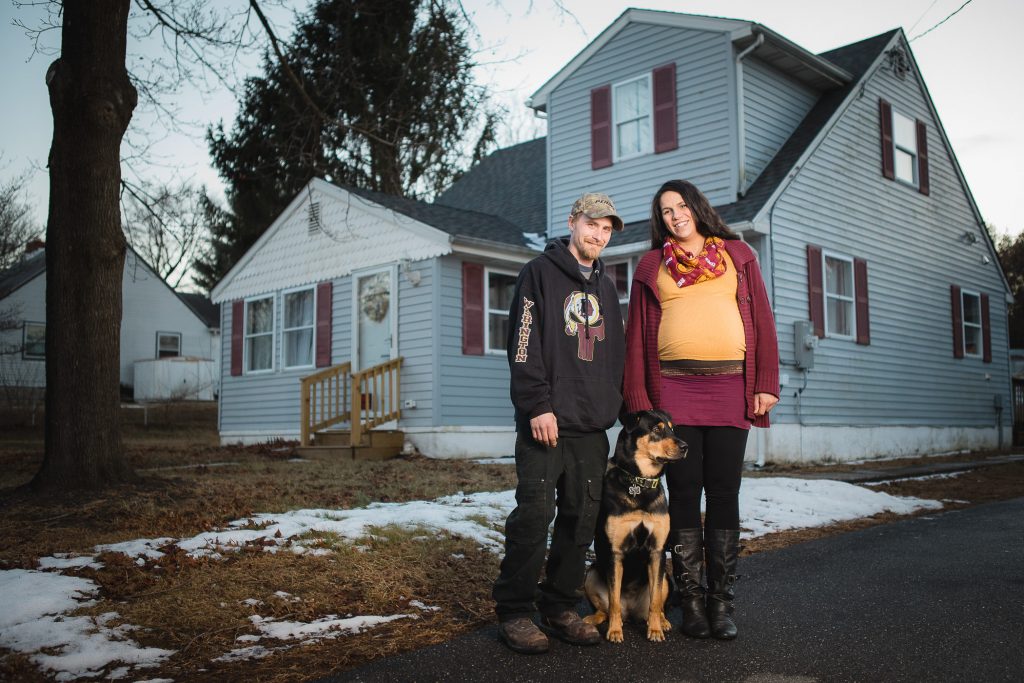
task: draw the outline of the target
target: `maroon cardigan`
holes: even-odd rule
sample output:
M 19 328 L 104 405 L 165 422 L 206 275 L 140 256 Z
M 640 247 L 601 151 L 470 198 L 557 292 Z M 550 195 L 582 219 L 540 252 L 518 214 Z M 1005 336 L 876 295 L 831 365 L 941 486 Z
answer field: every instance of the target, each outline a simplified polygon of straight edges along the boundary
M 779 397 L 779 354 L 774 320 L 762 277 L 753 252 L 747 244 L 739 240 L 725 240 L 726 249 L 737 271 L 737 302 L 744 330 L 746 350 L 744 379 L 746 414 L 755 427 L 769 427 L 768 415 L 754 416 L 754 393 L 768 393 Z M 648 410 L 661 405 L 660 388 L 661 375 L 658 354 L 658 343 L 661 309 L 657 283 L 658 272 L 662 262 L 661 250 L 651 250 L 642 257 L 634 274 L 626 328 L 626 359 L 623 396 L 628 411 Z

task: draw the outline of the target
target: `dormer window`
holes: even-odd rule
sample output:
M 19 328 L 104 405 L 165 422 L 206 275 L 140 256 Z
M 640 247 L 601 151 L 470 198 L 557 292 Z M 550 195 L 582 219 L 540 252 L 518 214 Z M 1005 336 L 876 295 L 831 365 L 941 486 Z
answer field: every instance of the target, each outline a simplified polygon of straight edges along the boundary
M 928 195 L 930 191 L 927 144 L 927 126 L 924 121 L 912 119 L 896 109 L 887 100 L 879 99 L 879 110 L 883 177 L 915 187 L 921 194 Z
M 650 75 L 645 75 L 613 86 L 613 108 L 615 144 L 615 157 L 616 161 L 651 152 L 651 110 Z
M 675 63 L 670 63 L 656 68 L 652 72 L 612 85 L 605 85 L 593 89 L 590 94 L 591 162 L 594 170 L 608 167 L 619 161 L 652 153 L 657 154 L 678 149 L 678 131 Z
M 916 186 L 918 182 L 918 152 L 916 126 L 915 121 L 893 109 L 894 170 L 896 179 Z

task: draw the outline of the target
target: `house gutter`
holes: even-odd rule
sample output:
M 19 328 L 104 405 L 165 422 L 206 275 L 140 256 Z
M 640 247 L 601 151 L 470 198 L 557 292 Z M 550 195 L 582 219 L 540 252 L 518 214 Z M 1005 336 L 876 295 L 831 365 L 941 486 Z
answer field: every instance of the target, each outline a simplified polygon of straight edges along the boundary
M 738 172 L 736 193 L 737 197 L 743 197 L 746 190 L 745 146 L 745 114 L 742 60 L 765 42 L 765 34 L 757 30 L 757 40 L 746 48 L 735 57 L 736 90 L 737 98 L 737 130 L 738 152 Z

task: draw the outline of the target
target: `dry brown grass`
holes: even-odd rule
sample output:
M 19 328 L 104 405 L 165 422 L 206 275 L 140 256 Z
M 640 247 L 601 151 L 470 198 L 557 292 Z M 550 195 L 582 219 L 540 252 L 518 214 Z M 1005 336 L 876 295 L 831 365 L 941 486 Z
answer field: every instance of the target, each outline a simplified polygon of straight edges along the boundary
M 219 560 L 191 558 L 175 546 L 167 546 L 165 556 L 140 565 L 120 554 L 102 554 L 103 569 L 76 572 L 100 586 L 100 599 L 80 614 L 119 613 L 119 622 L 141 627 L 131 635 L 142 645 L 176 650 L 160 668 L 145 671 L 145 676 L 194 681 L 250 680 L 275 681 L 308 680 L 406 650 L 440 642 L 492 620 L 490 589 L 500 558 L 467 539 L 435 534 L 425 543 L 419 533 L 386 528 L 361 543 L 363 551 L 328 534 L 316 534 L 330 554 L 321 556 L 267 553 L 257 543 Z M 125 438 L 132 463 L 144 477 L 138 484 L 91 495 L 40 500 L 17 488 L 31 479 L 41 456 L 41 446 L 10 439 L 0 446 L 0 568 L 35 567 L 39 557 L 61 552 L 91 552 L 95 544 L 161 536 L 187 537 L 258 512 L 280 512 L 297 508 L 353 508 L 372 502 L 429 499 L 459 491 L 505 490 L 515 486 L 513 467 L 413 458 L 379 462 L 326 461 L 294 462 L 290 443 L 248 448 L 212 446 L 209 427 L 191 427 L 182 434 L 161 426 L 141 429 Z M 307 622 L 333 615 L 388 615 L 417 614 L 418 620 L 402 619 L 361 633 L 284 649 L 258 661 L 212 662 L 233 649 L 253 644 L 236 642 L 238 636 L 257 633 L 250 616 Z M 956 506 L 1024 495 L 1024 462 L 982 469 L 953 478 L 896 482 L 880 489 L 894 494 L 963 501 Z M 774 534 L 747 542 L 748 554 L 896 519 L 887 514 L 827 527 Z M 0 680 L 49 681 L 22 655 L 0 652 Z M 424 613 L 409 604 L 413 599 L 442 609 Z M 286 644 L 266 638 L 259 643 L 271 649 Z M 245 603 L 249 598 L 262 601 L 253 607 Z

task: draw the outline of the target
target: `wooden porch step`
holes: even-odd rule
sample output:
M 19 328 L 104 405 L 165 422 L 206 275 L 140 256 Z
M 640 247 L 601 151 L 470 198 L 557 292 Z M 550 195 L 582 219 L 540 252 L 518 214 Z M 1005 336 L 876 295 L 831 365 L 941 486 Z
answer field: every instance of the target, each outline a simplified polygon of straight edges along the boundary
M 362 444 L 351 445 L 351 433 L 347 430 L 331 430 L 315 433 L 313 441 L 314 445 L 297 449 L 303 457 L 336 458 L 362 460 L 381 460 L 393 458 L 401 453 L 405 441 L 404 432 L 397 430 L 373 430 L 364 433 Z

